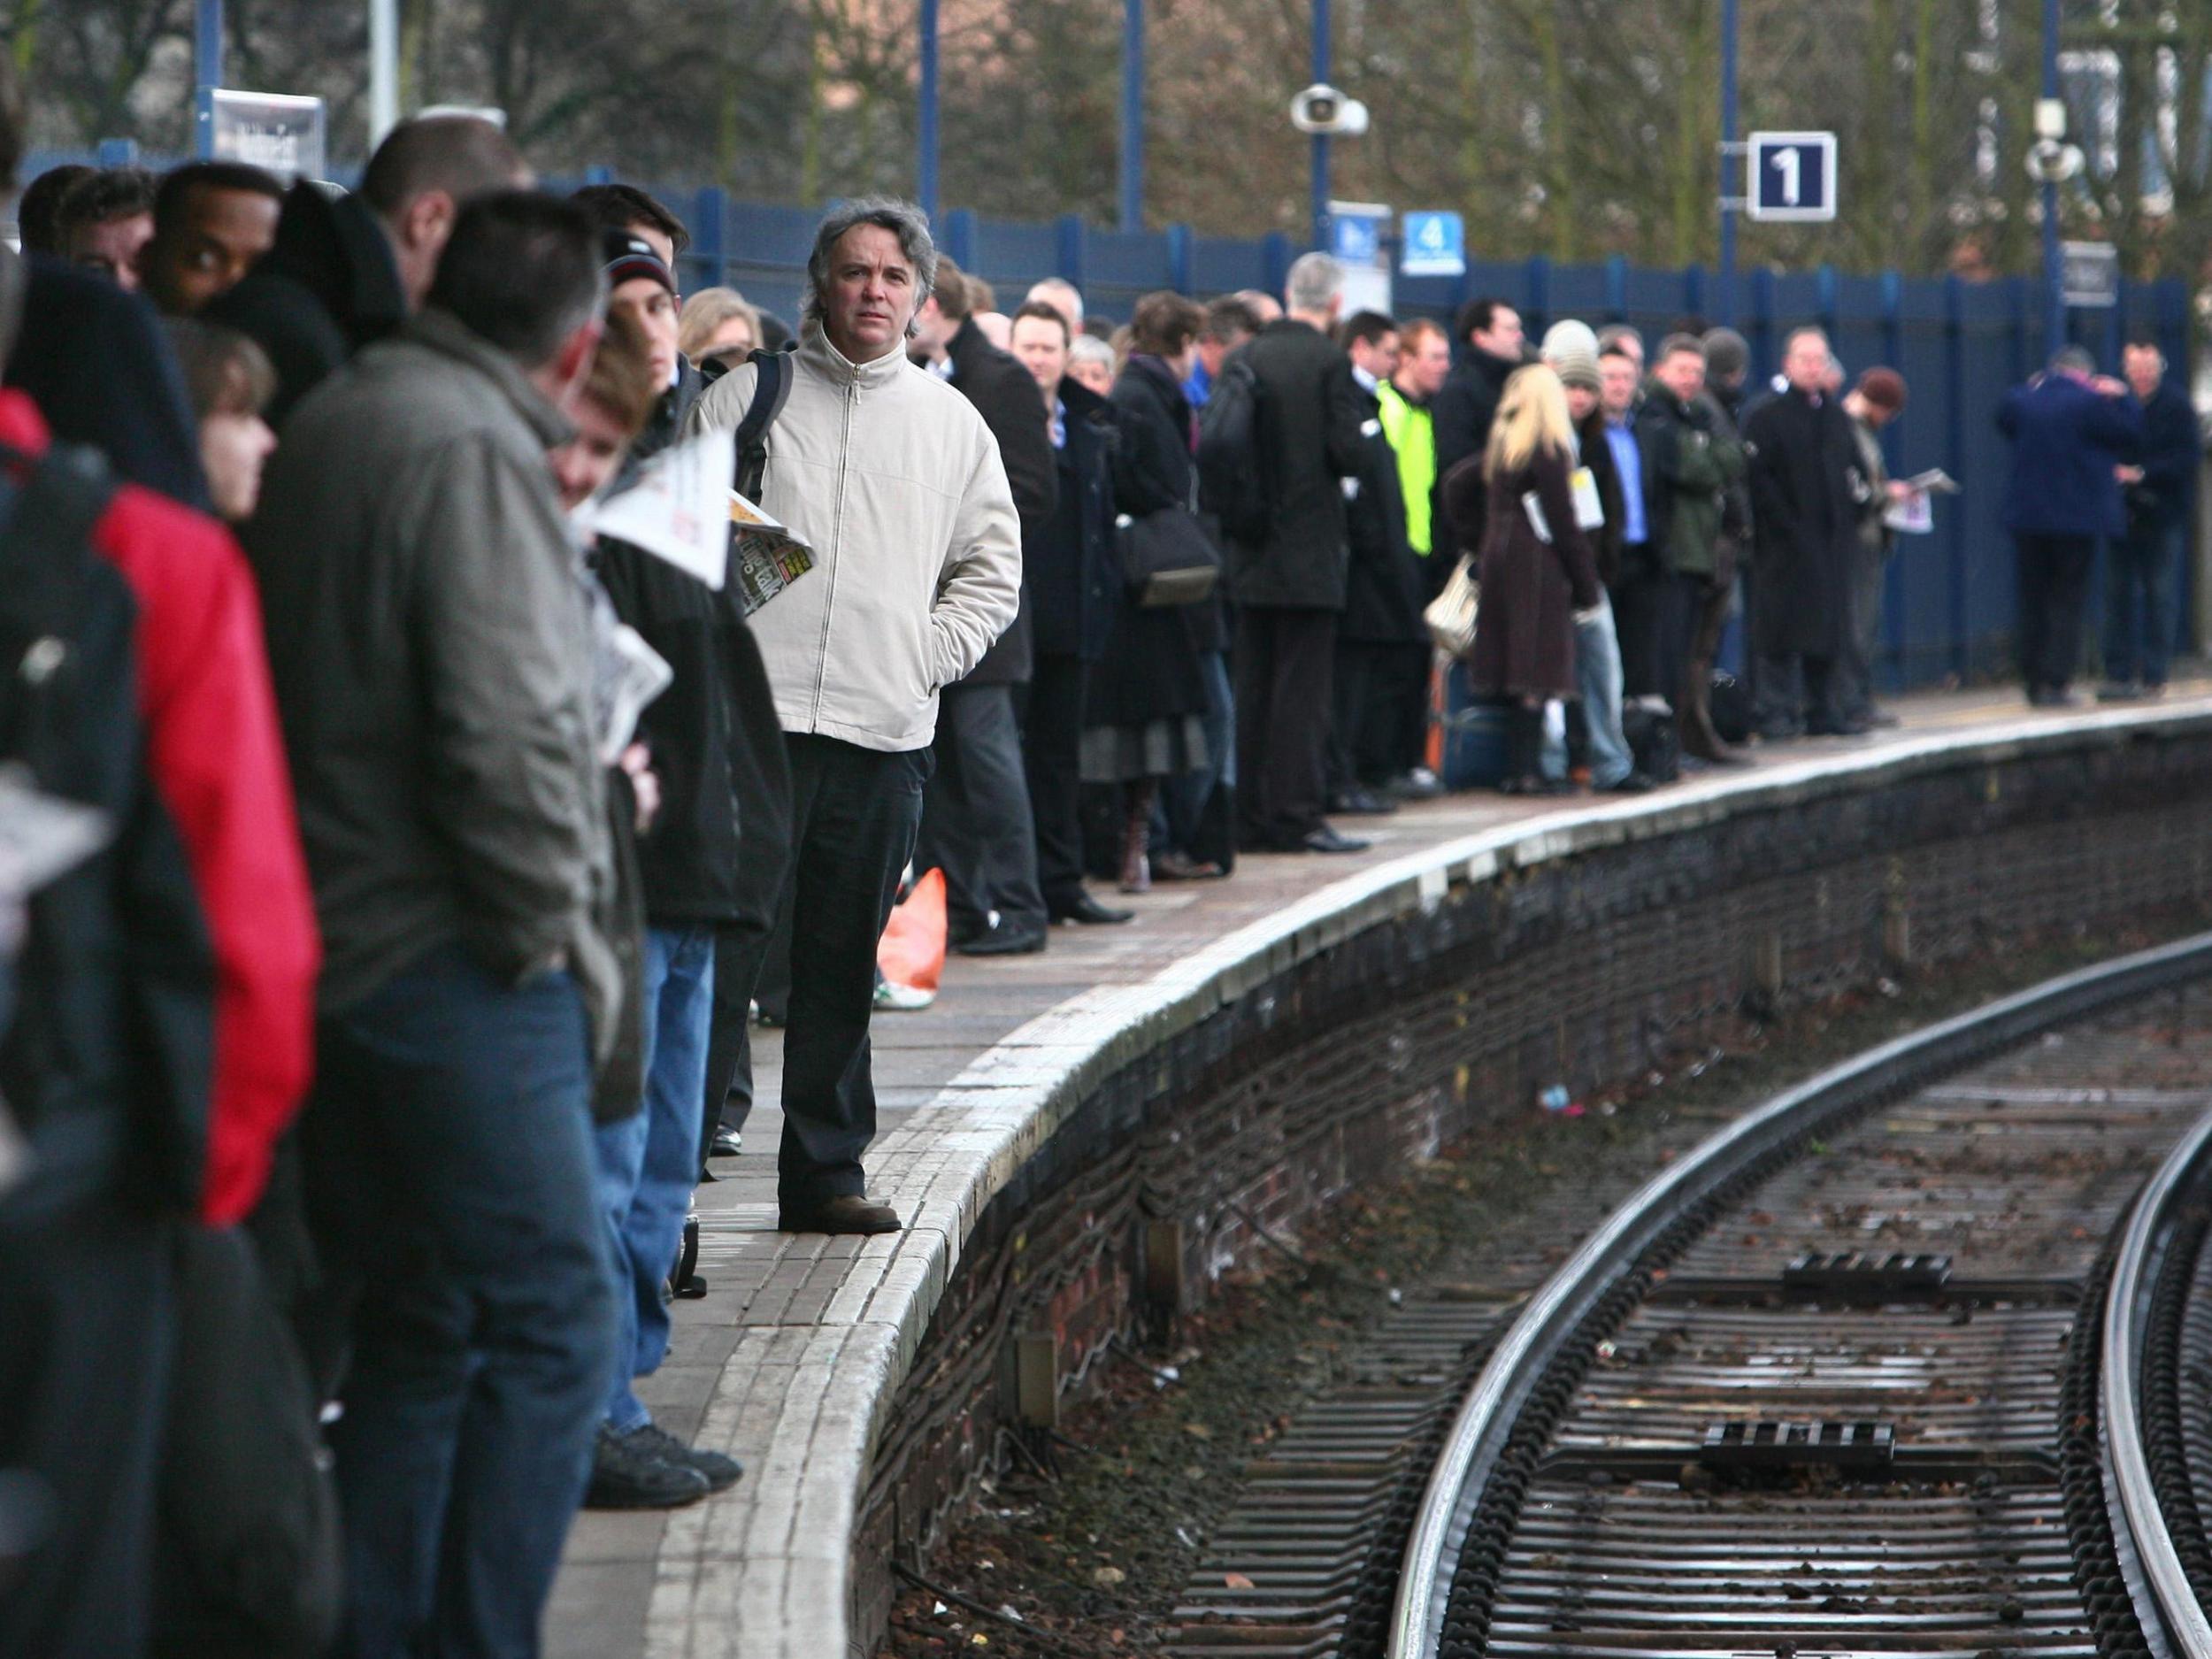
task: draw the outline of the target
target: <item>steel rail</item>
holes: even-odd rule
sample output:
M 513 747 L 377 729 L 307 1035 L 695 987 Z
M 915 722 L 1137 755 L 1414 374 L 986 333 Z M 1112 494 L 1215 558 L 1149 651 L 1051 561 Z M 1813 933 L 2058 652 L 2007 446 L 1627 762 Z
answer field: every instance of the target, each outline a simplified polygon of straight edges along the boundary
M 1386 1647 L 1389 1659 L 1439 1659 L 1455 1566 L 1471 1521 L 1525 1401 L 1583 1318 L 1666 1230 L 1696 1203 L 1797 1137 L 1923 1077 L 1963 1066 L 1978 1056 L 2212 969 L 2212 933 L 2075 972 L 1890 1041 L 1796 1085 L 1703 1143 L 1638 1189 L 1539 1290 L 1503 1337 L 1457 1414 L 1424 1492 L 1403 1558 Z
M 2102 1325 L 2100 1438 L 2106 1463 L 2107 1509 L 2116 1538 L 2131 1548 L 2119 1551 L 2124 1578 L 2146 1635 L 2162 1632 L 2173 1659 L 2212 1659 L 2212 1624 L 2197 1598 L 2166 1523 L 2146 1451 L 2140 1407 L 2142 1360 L 2149 1333 L 2149 1311 L 2177 1210 L 2195 1196 L 2208 1147 L 2212 1145 L 2212 1114 L 2208 1114 L 2171 1151 L 2136 1202 L 2115 1265 Z

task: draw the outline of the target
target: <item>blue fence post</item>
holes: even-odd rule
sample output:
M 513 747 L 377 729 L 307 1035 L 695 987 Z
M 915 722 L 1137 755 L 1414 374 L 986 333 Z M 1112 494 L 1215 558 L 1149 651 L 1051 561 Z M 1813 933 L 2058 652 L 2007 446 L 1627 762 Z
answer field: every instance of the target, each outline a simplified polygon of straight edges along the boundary
M 106 138 L 99 141 L 96 150 L 96 164 L 101 169 L 109 170 L 139 165 L 140 150 L 135 141 L 128 138 Z
M 607 185 L 615 181 L 612 168 L 603 165 L 594 165 L 586 167 L 583 177 L 585 185 L 589 186 Z
M 1901 685 L 1904 677 L 1908 637 L 1904 560 L 1892 557 L 1886 565 L 1884 580 L 1884 644 L 1890 686 Z M 1895 270 L 1882 272 L 1879 283 L 1884 361 L 1893 369 L 1901 361 L 1902 279 Z M 1886 468 L 1893 477 L 1896 475 L 1902 442 L 1901 421 L 1893 419 L 1886 425 L 1879 437 Z
M 1605 307 L 1608 321 L 1617 323 L 1624 319 L 1627 307 L 1626 301 L 1628 263 L 1624 256 L 1615 254 L 1607 259 L 1605 270 Z
M 1816 311 L 1821 325 L 1828 334 L 1832 347 L 1838 331 L 1839 313 L 1839 287 L 1836 272 L 1832 265 L 1824 263 L 1816 273 Z
M 1954 273 L 1944 280 L 1944 371 L 1946 381 L 1947 425 L 1944 438 L 1945 470 L 1965 488 L 1970 482 L 1965 458 L 1963 280 Z M 1968 633 L 1968 571 L 1963 508 L 1955 506 L 1943 515 L 1946 527 L 1950 672 L 1963 681 L 1970 667 L 1970 641 Z
M 1178 223 L 1168 227 L 1165 234 L 1171 287 L 1178 293 L 1187 295 L 1192 292 L 1194 254 L 1194 235 L 1189 225 Z
M 195 154 L 203 159 L 213 155 L 213 96 L 224 79 L 224 0 L 196 0 L 194 35 L 194 69 L 196 83 L 196 114 Z
M 1774 334 L 1776 310 L 1775 277 L 1771 269 L 1763 268 L 1754 272 L 1752 284 L 1752 318 L 1750 340 L 1755 380 L 1763 383 L 1772 375 L 1776 367 Z
M 1286 285 L 1288 268 L 1293 257 L 1288 236 L 1279 231 L 1269 233 L 1263 242 L 1263 265 L 1267 292 L 1279 298 Z
M 2028 318 L 2026 279 L 2013 277 L 2006 280 L 2011 319 L 2009 340 L 2009 385 L 2017 385 L 2027 377 L 2029 358 L 2027 349 Z
M 1523 308 L 1537 326 L 1529 329 L 1532 334 L 1548 322 L 1548 301 L 1550 262 L 1546 256 L 1537 255 L 1530 257 L 1525 267 L 1525 288 L 1526 302 Z
M 726 280 L 728 257 L 728 196 L 723 188 L 710 186 L 698 189 L 695 200 L 691 257 L 707 275 L 704 286 L 719 286 Z
M 1706 285 L 1704 266 L 1694 263 L 1683 271 L 1683 309 L 1686 313 L 1694 316 L 1703 315 L 1706 305 L 1705 294 Z
M 1062 215 L 1056 222 L 1056 273 L 1079 291 L 1084 286 L 1084 270 L 1086 263 L 1087 225 L 1079 215 Z
M 976 217 L 972 209 L 952 209 L 942 217 L 942 245 L 954 262 L 964 270 L 974 270 L 976 266 Z

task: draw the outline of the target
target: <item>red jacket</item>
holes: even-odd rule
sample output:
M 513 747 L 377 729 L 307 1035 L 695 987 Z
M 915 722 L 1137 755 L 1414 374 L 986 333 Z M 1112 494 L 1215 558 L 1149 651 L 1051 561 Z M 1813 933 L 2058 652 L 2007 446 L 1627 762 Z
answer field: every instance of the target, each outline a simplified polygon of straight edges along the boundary
M 156 493 L 125 483 L 94 529 L 94 544 L 127 578 L 141 610 L 136 653 L 152 780 L 184 842 L 213 945 L 218 972 L 215 1073 L 203 1214 L 209 1225 L 232 1225 L 250 1211 L 266 1183 L 273 1145 L 296 1112 L 311 1072 L 313 991 L 320 957 L 312 903 L 265 658 L 257 588 L 236 542 L 219 523 Z M 50 441 L 43 419 L 24 393 L 0 389 L 0 442 L 28 455 L 42 454 Z

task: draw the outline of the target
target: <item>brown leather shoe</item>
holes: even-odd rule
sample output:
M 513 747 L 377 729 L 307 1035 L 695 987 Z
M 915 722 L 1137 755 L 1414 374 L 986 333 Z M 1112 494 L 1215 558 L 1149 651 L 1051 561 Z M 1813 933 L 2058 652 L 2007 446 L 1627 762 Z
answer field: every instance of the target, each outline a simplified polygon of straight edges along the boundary
M 879 1234 L 900 1231 L 902 1224 L 891 1206 L 856 1195 L 840 1195 L 795 1206 L 780 1205 L 780 1231 L 833 1234 Z

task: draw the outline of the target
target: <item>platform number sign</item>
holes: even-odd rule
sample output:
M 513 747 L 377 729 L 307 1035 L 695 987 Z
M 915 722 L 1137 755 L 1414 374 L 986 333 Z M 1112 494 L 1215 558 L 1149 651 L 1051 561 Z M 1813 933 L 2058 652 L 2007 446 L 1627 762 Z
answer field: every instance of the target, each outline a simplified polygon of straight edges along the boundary
M 1757 221 L 1832 221 L 1837 215 L 1837 148 L 1835 134 L 1824 132 L 1752 133 L 1746 145 L 1749 173 L 1746 207 L 1750 218 Z

